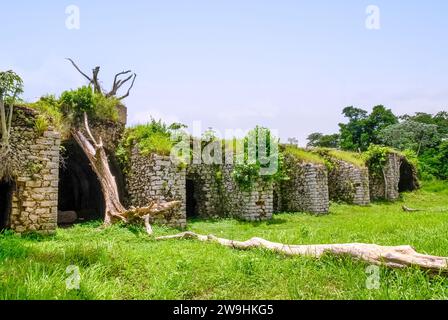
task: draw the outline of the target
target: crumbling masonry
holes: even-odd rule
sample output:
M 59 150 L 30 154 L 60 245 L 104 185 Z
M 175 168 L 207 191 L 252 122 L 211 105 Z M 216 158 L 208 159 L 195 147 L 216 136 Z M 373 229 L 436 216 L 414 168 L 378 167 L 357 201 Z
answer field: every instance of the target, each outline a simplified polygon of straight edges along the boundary
M 187 217 L 210 218 L 230 217 L 251 221 L 267 220 L 272 218 L 274 212 L 308 212 L 316 214 L 328 214 L 330 200 L 365 205 L 376 199 L 397 200 L 401 191 L 415 190 L 418 186 L 415 167 L 402 155 L 391 152 L 381 174 L 334 158 L 332 167 L 317 163 L 309 163 L 285 154 L 284 162 L 289 179 L 273 185 L 260 178 L 250 189 L 244 189 L 233 179 L 234 166 L 230 164 L 216 165 L 199 164 L 181 165 L 172 162 L 170 157 L 152 154 L 143 156 L 137 147 L 132 148 L 128 170 L 123 173 L 117 164 L 113 153 L 124 130 L 126 109 L 123 109 L 120 123 L 91 123 L 93 135 L 102 136 L 110 159 L 111 167 L 120 189 L 126 191 L 121 194 L 122 201 L 129 206 L 146 206 L 153 201 L 181 201 L 182 207 L 162 216 L 154 216 L 151 222 L 182 228 L 187 225 Z M 48 234 L 55 232 L 58 224 L 58 211 L 71 210 L 78 221 L 101 218 L 102 196 L 97 182 L 88 162 L 70 141 L 63 141 L 65 151 L 61 153 L 61 136 L 51 128 L 42 131 L 36 124 L 37 112 L 19 106 L 14 114 L 11 141 L 12 150 L 10 162 L 15 166 L 13 178 L 0 177 L 0 230 L 8 228 L 20 233 L 33 232 Z

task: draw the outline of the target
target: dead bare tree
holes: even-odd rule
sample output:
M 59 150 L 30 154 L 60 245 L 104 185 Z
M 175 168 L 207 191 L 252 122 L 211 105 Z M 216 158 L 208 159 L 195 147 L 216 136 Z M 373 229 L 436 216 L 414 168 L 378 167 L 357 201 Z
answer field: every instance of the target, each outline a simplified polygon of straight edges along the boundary
M 85 78 L 89 81 L 89 85 L 93 87 L 94 92 L 101 94 L 107 97 L 115 97 L 119 100 L 122 100 L 128 97 L 135 83 L 137 75 L 130 70 L 120 72 L 115 75 L 113 84 L 111 89 L 108 93 L 102 88 L 98 77 L 100 71 L 100 67 L 96 66 L 92 71 L 92 75 L 91 77 L 81 70 L 75 62 L 71 58 L 67 58 L 78 72 Z M 119 90 L 129 81 L 131 81 L 127 91 L 123 96 L 117 96 Z M 125 77 L 124 79 L 121 77 Z
M 110 170 L 108 159 L 104 149 L 101 137 L 96 140 L 90 129 L 87 115 L 84 113 L 84 128 L 88 138 L 84 134 L 82 128 L 76 128 L 72 129 L 72 136 L 85 153 L 100 183 L 105 202 L 105 225 L 110 225 L 118 221 L 122 221 L 128 223 L 141 220 L 145 223 L 148 234 L 152 234 L 152 229 L 150 225 L 150 220 L 152 216 L 172 210 L 178 209 L 181 205 L 181 201 L 176 201 L 164 203 L 150 202 L 147 207 L 125 209 L 120 200 L 116 181 Z
M 344 244 L 302 245 L 289 245 L 271 242 L 260 238 L 253 238 L 247 241 L 237 241 L 220 238 L 212 235 L 207 236 L 189 232 L 185 232 L 180 234 L 155 238 L 158 240 L 183 239 L 195 239 L 205 242 L 214 242 L 230 248 L 245 250 L 256 248 L 262 248 L 290 256 L 308 256 L 318 258 L 327 253 L 330 253 L 339 256 L 348 256 L 376 265 L 381 265 L 392 268 L 402 268 L 414 266 L 418 267 L 424 270 L 436 273 L 448 273 L 448 257 L 441 257 L 417 253 L 411 246 L 381 246 L 374 244 L 364 244 L 360 243 Z
M 129 223 L 137 221 L 143 221 L 145 225 L 148 234 L 152 234 L 152 228 L 150 224 L 151 217 L 158 214 L 162 214 L 168 211 L 178 209 L 182 204 L 178 201 L 162 203 L 153 201 L 149 203 L 147 207 L 126 209 L 122 204 L 119 198 L 119 194 L 116 181 L 110 169 L 107 155 L 105 151 L 101 137 L 95 138 L 89 126 L 88 117 L 84 112 L 84 130 L 80 127 L 76 127 L 72 128 L 71 133 L 74 139 L 81 148 L 87 157 L 100 183 L 105 203 L 105 217 L 104 222 L 106 226 L 110 225 L 118 221 Z M 101 94 L 108 98 L 114 97 L 121 100 L 129 96 L 130 92 L 134 85 L 137 75 L 130 70 L 120 72 L 115 75 L 112 87 L 109 92 L 104 91 L 100 84 L 98 76 L 100 71 L 100 67 L 95 67 L 92 71 L 91 77 L 82 71 L 72 59 L 67 58 L 78 72 L 85 77 L 93 88 L 94 92 Z M 131 83 L 124 95 L 117 97 L 119 91 L 127 82 Z

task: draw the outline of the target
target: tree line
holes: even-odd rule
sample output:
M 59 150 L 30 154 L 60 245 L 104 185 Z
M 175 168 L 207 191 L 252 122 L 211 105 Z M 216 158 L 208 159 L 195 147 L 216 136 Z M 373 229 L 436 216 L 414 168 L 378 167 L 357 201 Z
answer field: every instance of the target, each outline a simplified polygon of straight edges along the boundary
M 443 111 L 433 114 L 418 112 L 412 115 L 407 114 L 398 116 L 382 105 L 374 106 L 370 113 L 363 109 L 350 106 L 343 109 L 342 113 L 347 120 L 347 123 L 340 123 L 338 133 L 328 135 L 317 132 L 308 135 L 308 147 L 317 147 L 334 148 L 357 152 L 364 152 L 372 145 L 386 146 L 415 155 L 418 163 L 421 179 L 448 179 L 448 111 Z

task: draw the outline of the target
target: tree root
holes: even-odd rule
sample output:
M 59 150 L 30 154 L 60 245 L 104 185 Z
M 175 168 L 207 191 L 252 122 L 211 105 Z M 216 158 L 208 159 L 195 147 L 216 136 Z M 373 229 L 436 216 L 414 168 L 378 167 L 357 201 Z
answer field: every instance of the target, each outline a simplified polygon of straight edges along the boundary
M 230 248 L 245 250 L 256 248 L 263 248 L 290 256 L 307 256 L 319 258 L 326 253 L 330 253 L 339 256 L 349 256 L 368 263 L 393 268 L 403 268 L 415 266 L 421 269 L 435 273 L 448 272 L 448 257 L 441 257 L 422 254 L 418 253 L 410 246 L 381 246 L 374 244 L 365 244 L 359 243 L 347 244 L 303 245 L 289 245 L 271 242 L 260 238 L 253 238 L 247 241 L 237 241 L 220 238 L 212 235 L 205 236 L 190 232 L 186 232 L 175 235 L 158 237 L 155 240 L 186 239 L 195 239 L 205 242 L 214 242 Z

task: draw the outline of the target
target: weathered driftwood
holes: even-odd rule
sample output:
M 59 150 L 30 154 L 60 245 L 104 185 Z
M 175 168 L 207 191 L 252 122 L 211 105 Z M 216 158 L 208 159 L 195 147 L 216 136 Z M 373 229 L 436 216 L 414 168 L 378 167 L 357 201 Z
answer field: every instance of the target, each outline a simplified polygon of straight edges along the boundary
M 189 232 L 185 232 L 175 235 L 157 237 L 156 240 L 182 239 L 195 239 L 206 242 L 214 242 L 229 247 L 237 249 L 246 250 L 256 248 L 263 248 L 290 256 L 309 256 L 317 258 L 321 257 L 324 253 L 330 253 L 339 256 L 350 256 L 368 263 L 377 265 L 381 265 L 392 268 L 403 268 L 413 266 L 432 272 L 448 272 L 448 257 L 441 257 L 422 254 L 418 253 L 410 246 L 381 246 L 374 244 L 364 244 L 360 243 L 344 244 L 302 245 L 289 245 L 271 242 L 260 238 L 253 238 L 247 241 L 237 241 L 220 238 L 212 235 L 207 236 Z
M 84 113 L 84 122 L 85 130 L 89 138 L 88 140 L 79 128 L 72 130 L 72 135 L 78 144 L 82 149 L 86 155 L 100 183 L 105 203 L 105 224 L 109 225 L 117 221 L 131 222 L 137 219 L 143 219 L 147 225 L 146 228 L 149 234 L 153 234 L 150 226 L 148 227 L 149 221 L 152 216 L 180 207 L 181 203 L 177 201 L 162 203 L 151 202 L 147 207 L 125 209 L 121 203 L 115 178 L 112 174 L 109 165 L 108 159 L 100 136 L 98 141 L 94 138 L 91 132 L 88 122 L 88 117 Z
M 417 209 L 410 208 L 404 205 L 403 204 L 402 208 L 404 212 L 419 212 L 423 210 Z

